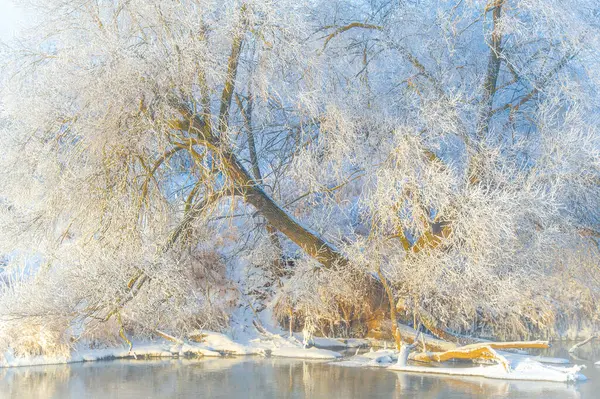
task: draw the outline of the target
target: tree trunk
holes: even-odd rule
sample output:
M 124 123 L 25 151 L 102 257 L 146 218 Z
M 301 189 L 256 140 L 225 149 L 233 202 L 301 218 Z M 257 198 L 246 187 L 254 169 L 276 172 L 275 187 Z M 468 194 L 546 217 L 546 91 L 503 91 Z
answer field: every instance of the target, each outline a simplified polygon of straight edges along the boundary
M 243 166 L 226 139 L 226 135 L 231 104 L 234 92 L 240 54 L 243 44 L 247 25 L 245 4 L 241 9 L 241 30 L 234 36 L 228 61 L 226 78 L 221 96 L 218 128 L 216 132 L 211 131 L 210 125 L 191 112 L 185 102 L 179 102 L 174 104 L 184 118 L 189 124 L 187 128 L 191 134 L 195 133 L 202 144 L 213 150 L 222 160 L 225 168 L 224 172 L 234 181 L 236 187 L 244 192 L 246 201 L 255 207 L 271 226 L 280 231 L 312 257 L 327 268 L 348 263 L 346 259 L 330 244 L 326 242 L 315 233 L 304 227 L 278 205 L 262 188 L 258 180 L 260 176 L 253 177 L 251 173 Z
M 484 89 L 483 108 L 479 120 L 479 125 L 477 131 L 479 139 L 483 138 L 488 131 L 490 121 L 492 114 L 493 99 L 496 91 L 498 77 L 500 68 L 501 60 L 500 56 L 501 50 L 502 35 L 499 29 L 498 25 L 501 15 L 502 6 L 504 5 L 505 0 L 493 0 L 486 5 L 486 9 L 493 7 L 492 17 L 493 23 L 493 29 L 491 35 L 490 52 L 486 77 L 483 88 Z
M 197 115 L 193 115 L 185 104 L 178 104 L 178 110 L 188 123 L 187 129 L 192 133 L 196 133 L 199 139 L 198 144 L 202 144 L 211 149 L 222 159 L 224 171 L 233 181 L 237 189 L 244 193 L 245 200 L 256 208 L 259 213 L 267 220 L 269 224 L 282 233 L 325 267 L 330 268 L 336 265 L 341 266 L 348 263 L 347 259 L 332 245 L 328 243 L 316 234 L 303 226 L 277 204 L 262 188 L 252 175 L 244 166 L 230 147 L 227 142 L 214 135 Z
M 392 290 L 387 281 L 381 270 L 380 264 L 377 267 L 377 274 L 386 293 L 388 298 L 390 309 L 390 317 L 392 325 L 391 326 L 392 334 L 397 350 L 400 350 L 402 346 L 402 338 L 398 328 L 396 312 L 396 304 L 394 296 Z
M 303 226 L 284 210 L 280 207 L 275 202 L 252 177 L 248 171 L 231 151 L 223 151 L 222 154 L 229 175 L 246 193 L 245 197 L 247 202 L 254 206 L 267 221 L 271 225 L 282 233 L 325 267 L 330 268 L 347 264 L 347 259 L 336 249 L 316 234 Z

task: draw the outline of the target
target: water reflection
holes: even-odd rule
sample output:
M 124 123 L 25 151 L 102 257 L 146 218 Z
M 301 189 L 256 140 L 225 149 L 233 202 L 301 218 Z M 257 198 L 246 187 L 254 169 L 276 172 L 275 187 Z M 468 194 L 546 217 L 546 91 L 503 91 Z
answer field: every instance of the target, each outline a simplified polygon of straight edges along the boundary
M 473 377 L 430 376 L 402 373 L 398 373 L 398 391 L 408 394 L 407 397 L 438 398 L 454 397 L 459 398 L 534 398 L 580 398 L 581 394 L 577 386 L 547 382 L 521 381 L 523 382 L 496 380 Z
M 402 373 L 380 369 L 360 369 L 334 366 L 321 362 L 286 359 L 268 359 L 253 357 L 241 357 L 224 359 L 186 360 L 115 361 L 24 368 L 0 369 L 0 398 L 208 398 L 421 398 L 594 398 L 600 389 L 600 368 L 588 362 L 588 369 L 583 371 L 591 380 L 578 385 L 551 383 L 504 381 L 470 377 L 459 377 Z M 600 359 L 599 345 L 580 351 L 579 356 L 591 360 Z M 549 355 L 567 356 L 566 347 L 559 346 L 545 353 Z

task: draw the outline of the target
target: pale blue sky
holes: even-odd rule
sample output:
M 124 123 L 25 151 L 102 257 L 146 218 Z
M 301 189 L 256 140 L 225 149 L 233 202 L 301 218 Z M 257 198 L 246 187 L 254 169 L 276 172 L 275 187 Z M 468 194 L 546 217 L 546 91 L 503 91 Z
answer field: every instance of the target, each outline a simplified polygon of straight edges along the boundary
M 18 31 L 20 26 L 26 23 L 23 13 L 19 7 L 15 6 L 13 1 L 9 0 L 0 0 L 0 40 L 7 40 L 12 38 Z

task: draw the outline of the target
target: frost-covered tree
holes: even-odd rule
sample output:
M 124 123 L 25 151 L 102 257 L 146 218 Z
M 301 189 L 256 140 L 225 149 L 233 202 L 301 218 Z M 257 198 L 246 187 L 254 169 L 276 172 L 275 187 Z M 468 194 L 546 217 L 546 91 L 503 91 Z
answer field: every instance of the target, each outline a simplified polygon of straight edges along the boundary
M 388 293 L 398 300 L 397 308 L 438 334 L 450 338 L 445 330 L 470 331 L 494 326 L 494 334 L 524 335 L 531 331 L 549 331 L 558 314 L 575 315 L 583 305 L 572 301 L 574 294 L 590 305 L 598 287 L 587 279 L 597 266 L 598 114 L 597 83 L 598 5 L 582 1 L 565 13 L 564 2 L 495 1 L 483 2 L 431 2 L 395 4 L 366 2 L 360 7 L 342 2 L 333 6 L 334 23 L 326 24 L 324 46 L 333 59 L 344 56 L 346 61 L 339 71 L 349 84 L 339 84 L 327 107 L 319 144 L 306 151 L 305 159 L 316 161 L 313 175 L 327 185 L 360 173 L 362 194 L 349 193 L 357 236 L 348 249 L 352 260 L 378 272 L 381 281 L 391 280 Z M 572 284 L 566 292 L 556 289 L 567 273 Z M 586 306 L 586 317 L 595 314 Z
M 0 181 L 0 253 L 5 255 L 1 318 L 10 321 L 0 334 L 8 343 L 21 322 L 40 327 L 52 319 L 61 335 L 93 335 L 108 323 L 141 333 L 164 327 L 182 334 L 193 328 L 221 328 L 231 321 L 229 314 L 237 304 L 263 303 L 291 328 L 310 327 L 324 333 L 365 334 L 365 327 L 383 316 L 426 326 L 432 333 L 451 339 L 454 332 L 519 336 L 542 332 L 549 334 L 574 319 L 592 320 L 596 312 L 599 221 L 598 69 L 600 10 L 595 1 L 427 1 L 121 1 L 33 1 L 43 17 L 29 35 L 4 47 L 2 75 L 2 177 Z

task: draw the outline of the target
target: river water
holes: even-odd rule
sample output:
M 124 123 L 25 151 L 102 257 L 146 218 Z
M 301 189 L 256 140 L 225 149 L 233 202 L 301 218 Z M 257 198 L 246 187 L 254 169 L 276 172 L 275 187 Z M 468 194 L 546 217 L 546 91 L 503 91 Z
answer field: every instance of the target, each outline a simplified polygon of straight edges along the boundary
M 378 369 L 363 369 L 343 367 L 315 361 L 253 357 L 188 360 L 184 359 L 162 360 L 125 360 L 5 369 L 0 369 L 0 398 L 33 399 L 58 398 L 279 398 L 485 398 L 600 398 L 600 366 L 593 366 L 593 360 L 600 360 L 600 345 L 581 348 L 576 363 L 588 365 L 583 371 L 589 381 L 576 384 L 505 381 L 471 377 L 432 376 L 420 374 L 410 374 Z M 539 354 L 567 357 L 567 345 L 559 344 Z

